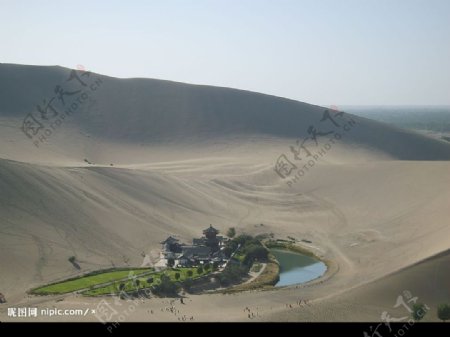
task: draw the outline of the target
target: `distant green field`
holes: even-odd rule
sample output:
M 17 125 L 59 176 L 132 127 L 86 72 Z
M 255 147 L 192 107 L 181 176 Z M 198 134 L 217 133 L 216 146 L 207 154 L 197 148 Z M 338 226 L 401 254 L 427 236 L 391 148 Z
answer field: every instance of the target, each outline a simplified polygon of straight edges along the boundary
M 137 268 L 139 269 L 120 270 L 103 272 L 96 273 L 95 275 L 91 275 L 81 276 L 77 278 L 48 285 L 31 290 L 31 293 L 36 294 L 44 295 L 59 294 L 63 294 L 87 288 L 97 285 L 109 282 L 116 281 L 126 278 L 132 273 L 135 275 L 139 275 L 145 273 L 153 271 L 153 268 Z
M 181 277 L 177 280 L 181 282 L 189 278 L 188 271 L 191 270 L 192 272 L 192 279 L 198 278 L 209 273 L 211 271 L 204 271 L 200 274 L 197 273 L 197 268 L 176 268 L 174 269 L 168 269 L 163 272 L 155 272 L 145 276 L 146 277 L 138 277 L 135 279 L 139 280 L 139 289 L 143 289 L 148 288 L 159 283 L 162 274 L 168 275 L 172 281 L 177 281 L 174 274 L 179 273 Z M 123 291 L 128 292 L 137 291 L 136 283 L 134 285 L 132 280 L 127 280 L 121 282 L 119 281 L 107 286 L 89 290 L 83 292 L 83 295 L 92 296 L 108 295 L 112 294 L 116 294 L 120 293 L 120 284 L 123 283 L 124 285 Z M 151 278 L 153 278 L 153 283 L 146 282 Z

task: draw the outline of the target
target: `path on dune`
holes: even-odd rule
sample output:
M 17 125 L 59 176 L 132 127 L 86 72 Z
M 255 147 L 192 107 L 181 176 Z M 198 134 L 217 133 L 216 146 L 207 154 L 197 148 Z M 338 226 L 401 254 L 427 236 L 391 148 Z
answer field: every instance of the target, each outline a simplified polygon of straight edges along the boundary
M 337 226 L 336 231 L 337 233 L 342 232 L 348 228 L 348 223 L 346 218 L 342 211 L 333 204 L 322 197 L 317 196 L 313 193 L 308 193 L 308 195 L 316 201 L 320 205 L 322 205 L 325 210 L 331 211 L 334 216 L 334 219 L 331 219 L 333 225 Z M 338 259 L 336 262 L 342 261 L 345 265 L 340 265 L 340 268 L 348 268 L 349 272 L 353 272 L 355 268 L 355 265 L 353 261 L 349 259 L 339 246 L 335 244 L 328 234 L 318 231 L 317 234 L 321 239 L 324 246 L 330 249 L 335 254 Z

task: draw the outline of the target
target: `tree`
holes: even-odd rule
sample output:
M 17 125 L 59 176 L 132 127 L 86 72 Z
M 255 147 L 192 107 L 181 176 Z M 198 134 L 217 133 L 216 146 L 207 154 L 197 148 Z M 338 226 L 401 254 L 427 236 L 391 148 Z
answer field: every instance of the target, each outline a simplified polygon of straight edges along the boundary
M 169 258 L 167 261 L 167 266 L 169 267 L 173 267 L 175 263 L 175 260 L 173 258 Z
M 250 243 L 250 242 L 254 242 L 256 244 L 260 244 L 258 240 L 255 239 L 251 236 L 246 234 L 242 234 L 227 242 L 226 242 L 225 246 L 225 250 L 224 252 L 228 258 L 231 254 L 233 252 L 237 249 L 239 245 L 242 247 Z
M 203 272 L 203 268 L 204 267 L 200 266 L 197 268 L 197 273 L 200 274 L 204 273 Z
M 414 320 L 417 321 L 421 320 L 425 315 L 427 310 L 425 305 L 421 303 L 417 303 L 413 305 L 411 315 Z
M 181 275 L 179 274 L 181 273 L 176 272 L 178 273 L 174 273 L 176 274 L 174 275 L 176 280 L 179 280 Z
M 125 283 L 120 283 L 119 286 L 119 290 L 122 291 L 125 289 Z
M 222 253 L 226 256 L 224 257 L 230 258 L 230 257 L 234 250 L 233 249 L 230 245 L 223 247 Z
M 223 272 L 218 275 L 218 278 L 222 286 L 227 286 L 234 283 L 238 283 L 246 274 L 247 276 L 247 271 L 245 267 L 234 264 L 229 264 Z
M 208 271 L 211 269 L 211 265 L 210 264 L 206 264 L 204 268 L 207 272 Z
M 140 284 L 140 280 L 138 279 L 136 279 L 135 282 L 136 288 L 139 288 Z
M 193 275 L 193 271 L 192 270 L 188 270 L 187 272 L 187 276 L 190 277 L 194 276 Z
M 438 318 L 445 322 L 445 321 L 450 319 L 450 304 L 440 304 L 438 307 L 437 312 Z
M 236 242 L 234 243 L 243 245 L 248 243 L 249 242 L 253 241 L 254 239 L 253 237 L 247 234 L 242 234 L 238 236 L 231 242 Z
M 161 295 L 176 296 L 177 294 L 178 288 L 176 284 L 172 281 L 171 281 L 170 277 L 164 274 L 161 277 L 161 283 L 157 284 L 152 287 L 152 291 L 154 294 Z
M 234 227 L 230 227 L 228 230 L 226 235 L 230 238 L 232 238 L 236 235 L 236 231 Z
M 71 256 L 68 258 L 69 262 L 74 263 L 76 261 L 76 257 L 75 256 Z
M 154 278 L 153 277 L 149 277 L 147 280 L 147 283 L 150 284 L 154 282 Z
M 250 265 L 256 259 L 260 260 L 264 260 L 267 259 L 268 255 L 268 250 L 264 247 L 261 245 L 257 245 L 251 244 L 246 247 L 246 254 L 243 263 L 247 265 Z

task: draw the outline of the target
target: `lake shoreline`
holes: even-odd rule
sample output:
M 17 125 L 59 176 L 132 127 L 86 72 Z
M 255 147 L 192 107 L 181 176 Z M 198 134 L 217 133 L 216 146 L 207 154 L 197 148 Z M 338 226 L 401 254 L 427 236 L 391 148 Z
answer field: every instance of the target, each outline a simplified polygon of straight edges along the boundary
M 314 285 L 321 284 L 328 280 L 336 274 L 340 270 L 339 266 L 336 262 L 329 259 L 326 259 L 320 256 L 311 250 L 299 245 L 298 242 L 294 242 L 275 240 L 270 240 L 263 243 L 268 250 L 276 249 L 280 249 L 296 253 L 298 253 L 317 260 L 325 264 L 326 268 L 325 272 L 320 276 L 303 283 L 282 286 L 276 287 L 274 284 L 274 289 L 277 288 L 280 290 L 282 289 L 297 288 L 309 287 Z

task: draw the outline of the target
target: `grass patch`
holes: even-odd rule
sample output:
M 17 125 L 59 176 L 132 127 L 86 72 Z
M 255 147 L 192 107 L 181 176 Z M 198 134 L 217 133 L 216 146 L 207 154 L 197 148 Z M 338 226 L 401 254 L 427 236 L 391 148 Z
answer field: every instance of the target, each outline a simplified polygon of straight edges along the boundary
M 135 268 L 133 269 L 107 270 L 94 272 L 63 281 L 32 289 L 30 293 L 39 295 L 43 295 L 64 294 L 88 288 L 101 284 L 126 278 L 128 277 L 130 273 L 134 273 L 134 276 L 153 271 L 153 268 Z
M 90 296 L 115 295 L 119 294 L 121 291 L 128 293 L 150 288 L 161 283 L 161 276 L 164 274 L 169 276 L 170 280 L 176 282 L 182 282 L 189 278 L 194 280 L 210 273 L 211 269 L 200 274 L 197 272 L 197 268 L 173 268 L 158 272 L 154 272 L 143 277 L 137 277 L 138 282 L 131 280 L 117 281 L 110 285 L 88 290 L 82 293 L 83 295 Z M 177 280 L 176 274 L 181 275 Z M 193 274 L 189 277 L 189 270 Z
M 237 251 L 233 257 L 235 259 L 238 261 L 240 262 L 238 263 L 243 263 L 245 257 L 245 253 L 241 252 L 243 251 L 238 251 L 238 253 Z

